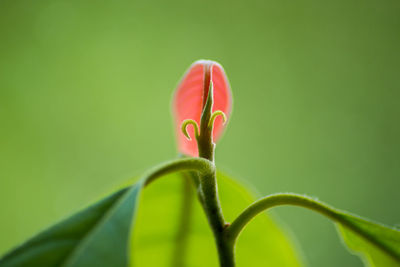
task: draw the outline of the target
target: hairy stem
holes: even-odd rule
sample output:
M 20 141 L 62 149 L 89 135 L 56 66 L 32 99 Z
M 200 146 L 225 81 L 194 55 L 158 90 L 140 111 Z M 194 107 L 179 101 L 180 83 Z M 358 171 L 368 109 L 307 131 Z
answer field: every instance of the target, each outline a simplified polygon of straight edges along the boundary
M 209 175 L 215 172 L 215 167 L 214 163 L 206 159 L 196 158 L 183 158 L 185 159 L 180 159 L 168 162 L 152 170 L 148 174 L 144 176 L 144 185 L 147 186 L 155 180 L 160 177 L 174 172 L 183 171 L 196 171 L 203 175 Z
M 227 241 L 224 234 L 225 229 L 227 224 L 224 218 L 219 198 L 217 181 L 215 168 L 213 172 L 200 174 L 200 178 L 199 197 L 210 226 L 213 232 L 218 252 L 220 264 L 221 267 L 235 267 L 234 251 L 233 247 Z M 199 153 L 199 157 L 214 162 L 214 156 L 215 144 L 213 143 L 212 136 L 213 126 L 211 122 L 213 103 L 213 85 L 210 78 L 210 70 L 208 65 L 208 69 L 205 70 L 205 75 L 204 80 L 210 82 L 204 84 L 204 91 L 207 95 L 200 121 L 200 134 L 197 139 Z
M 363 236 L 367 239 L 375 243 L 377 243 L 373 236 L 356 226 L 353 221 L 349 220 L 346 212 L 334 208 L 313 198 L 302 195 L 290 193 L 278 194 L 268 196 L 257 201 L 245 209 L 233 222 L 230 227 L 226 229 L 225 235 L 230 244 L 234 245 L 238 236 L 248 223 L 258 214 L 272 207 L 284 205 L 290 205 L 303 207 L 317 212 L 345 226 Z
M 218 251 L 220 263 L 220 267 L 234 267 L 235 263 L 233 246 L 231 244 L 226 238 L 225 231 L 227 224 L 224 219 L 218 195 L 218 191 L 215 166 L 213 161 L 205 158 L 185 158 L 172 161 L 162 165 L 154 169 L 144 176 L 143 181 L 145 187 L 160 177 L 174 172 L 183 171 L 192 171 L 193 175 L 192 176 L 194 182 L 197 187 L 199 199 L 202 205 L 211 228 L 212 228 Z
M 202 175 L 201 179 L 201 186 L 203 197 L 203 208 L 205 212 L 210 226 L 213 232 L 218 251 L 219 259 L 221 267 L 234 267 L 234 253 L 233 248 L 230 244 L 226 239 L 224 233 L 227 224 L 223 216 L 222 210 L 218 196 L 218 190 L 216 180 L 216 176 L 215 172 L 211 174 Z
M 255 216 L 264 211 L 270 208 L 275 206 L 286 205 L 292 205 L 304 207 L 318 212 L 337 221 L 338 215 L 332 208 L 313 199 L 312 198 L 296 194 L 275 194 L 261 199 L 252 204 L 248 207 L 237 217 L 226 231 L 226 235 L 228 239 L 231 243 L 235 243 L 237 238 L 240 233 L 245 227 Z

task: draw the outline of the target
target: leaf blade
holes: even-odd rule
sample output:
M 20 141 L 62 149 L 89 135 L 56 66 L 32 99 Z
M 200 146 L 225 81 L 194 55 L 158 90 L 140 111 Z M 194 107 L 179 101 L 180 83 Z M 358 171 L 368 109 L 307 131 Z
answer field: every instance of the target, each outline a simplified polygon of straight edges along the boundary
M 123 221 L 131 222 L 135 211 L 136 200 L 139 195 L 142 184 L 140 182 L 131 187 L 122 189 L 64 220 L 38 234 L 20 246 L 5 255 L 0 260 L 0 266 L 95 266 L 98 261 L 94 255 L 98 251 L 107 247 L 108 251 L 109 260 L 113 261 L 112 266 L 127 266 L 128 256 L 128 250 L 130 225 L 124 224 L 118 231 L 113 233 L 120 237 L 119 240 L 126 240 L 116 245 L 109 242 L 98 242 L 102 234 L 110 233 L 110 225 L 120 220 L 124 217 Z M 118 212 L 112 214 L 117 216 L 104 217 L 104 213 L 113 210 Z M 80 246 L 85 240 L 85 247 Z M 75 251 L 79 247 L 79 254 Z M 98 237 L 91 240 L 89 240 L 94 237 Z
M 377 223 L 343 212 L 338 212 L 345 223 L 337 223 L 338 231 L 347 247 L 351 251 L 361 257 L 366 266 L 389 267 L 396 266 L 400 266 L 400 231 L 381 224 Z
M 175 209 L 166 209 L 167 206 L 179 206 L 182 179 L 179 175 L 169 175 L 145 190 L 143 194 L 133 241 L 133 252 L 134 266 L 146 267 L 151 266 L 169 266 L 173 260 L 174 250 L 173 243 L 176 237 L 176 227 L 179 223 L 174 219 L 179 217 L 179 211 Z M 301 259 L 284 231 L 267 214 L 258 217 L 243 234 L 237 248 L 237 266 L 302 266 Z M 217 253 L 212 234 L 200 205 L 196 199 L 193 208 L 193 215 L 188 244 L 185 267 L 195 267 L 206 266 L 215 267 L 219 266 Z M 254 200 L 250 193 L 241 185 L 231 181 L 228 177 L 219 172 L 217 175 L 221 202 L 226 218 L 231 221 L 246 206 Z M 249 247 L 250 241 L 261 245 L 255 250 Z M 256 234 L 265 230 L 267 235 Z M 253 259 L 251 263 L 248 258 Z

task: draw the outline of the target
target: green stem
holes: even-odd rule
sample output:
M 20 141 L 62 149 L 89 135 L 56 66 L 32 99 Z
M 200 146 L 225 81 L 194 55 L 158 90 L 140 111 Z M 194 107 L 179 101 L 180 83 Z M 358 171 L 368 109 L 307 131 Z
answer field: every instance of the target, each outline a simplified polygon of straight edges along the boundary
M 200 180 L 203 197 L 203 208 L 205 212 L 210 226 L 213 232 L 218 252 L 220 264 L 221 267 L 231 267 L 235 266 L 234 259 L 234 253 L 233 248 L 230 243 L 226 239 L 224 233 L 227 224 L 223 216 L 222 210 L 218 196 L 218 193 L 216 179 L 216 173 L 203 175 Z
M 220 264 L 221 267 L 235 267 L 234 248 L 226 239 L 224 233 L 227 224 L 224 218 L 218 194 L 218 188 L 215 168 L 213 172 L 200 174 L 200 178 L 199 197 L 210 226 L 213 232 L 218 252 Z M 209 76 L 210 74 L 210 68 L 205 71 L 205 76 L 204 80 L 210 82 L 209 84 L 205 83 L 204 86 L 204 92 L 208 92 L 208 93 L 201 117 L 200 122 L 200 133 L 197 137 L 199 157 L 214 162 L 214 155 L 215 145 L 212 139 L 212 131 L 213 127 L 210 124 L 212 116 L 213 98 L 213 85 Z
M 144 186 L 148 185 L 158 178 L 171 173 L 179 171 L 196 171 L 199 176 L 199 180 L 193 179 L 195 183 L 199 182 L 198 192 L 200 201 L 203 207 L 210 225 L 214 234 L 219 256 L 221 267 L 235 267 L 233 246 L 227 241 L 224 234 L 226 226 L 227 225 L 224 219 L 218 196 L 216 177 L 216 170 L 213 161 L 203 158 L 185 158 L 172 161 L 162 165 L 154 169 L 143 177 Z
M 317 212 L 329 218 L 342 223 L 353 228 L 349 224 L 347 220 L 335 209 L 310 197 L 305 196 L 297 194 L 288 193 L 286 194 L 277 194 L 268 196 L 257 201 L 245 209 L 233 222 L 227 229 L 225 233 L 226 237 L 233 247 L 235 243 L 237 238 L 241 232 L 245 227 L 255 216 L 264 211 L 272 207 L 283 205 L 291 205 L 303 207 Z
M 361 227 L 352 218 L 358 218 L 353 215 L 341 210 L 333 208 L 326 204 L 307 196 L 290 193 L 285 194 L 277 194 L 265 197 L 257 201 L 244 210 L 225 231 L 225 237 L 231 245 L 233 247 L 234 247 L 236 240 L 240 233 L 253 218 L 260 213 L 272 207 L 283 205 L 290 205 L 303 207 L 317 212 L 348 228 L 387 252 L 396 259 L 398 258 L 397 254 L 389 247 L 378 239 L 372 234 Z
M 183 159 L 180 159 L 168 162 L 152 170 L 148 174 L 144 176 L 144 185 L 147 186 L 155 180 L 160 177 L 174 172 L 181 171 L 196 171 L 203 175 L 209 175 L 215 172 L 215 167 L 214 163 L 208 160 L 200 158 L 187 158 Z

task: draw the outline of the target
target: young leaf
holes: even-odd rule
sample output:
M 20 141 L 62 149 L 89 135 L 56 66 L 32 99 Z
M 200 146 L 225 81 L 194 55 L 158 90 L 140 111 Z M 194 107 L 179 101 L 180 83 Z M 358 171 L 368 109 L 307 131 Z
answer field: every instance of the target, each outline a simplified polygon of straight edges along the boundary
M 178 267 L 176 257 L 183 257 L 184 267 L 197 267 L 201 266 L 214 267 L 219 266 L 217 252 L 213 236 L 203 211 L 196 197 L 193 195 L 192 212 L 192 217 L 189 221 L 186 251 L 186 255 L 176 250 L 176 240 L 181 229 L 178 230 L 182 197 L 182 174 L 172 174 L 159 180 L 147 188 L 143 192 L 133 239 L 132 252 L 133 266 L 147 267 L 152 266 L 173 266 Z M 264 214 L 257 217 L 240 237 L 236 250 L 236 256 L 237 266 L 285 266 L 289 267 L 302 266 L 300 254 L 296 249 L 286 231 L 271 217 Z M 217 176 L 219 184 L 220 198 L 226 219 L 231 221 L 247 206 L 255 200 L 247 189 L 227 176 L 219 172 Z
M 0 261 L 0 267 L 25 266 L 101 266 L 112 266 L 123 267 L 128 266 L 129 239 L 132 221 L 136 212 L 137 200 L 143 184 L 140 182 L 129 188 L 124 188 L 65 220 L 49 228 L 7 254 Z
M 213 92 L 214 104 L 212 110 L 213 112 L 219 110 L 223 112 L 228 118 L 231 112 L 232 102 L 231 92 L 229 82 L 221 65 L 216 62 L 207 60 L 200 60 L 193 63 L 185 74 L 178 86 L 175 92 L 172 105 L 179 152 L 189 156 L 198 157 L 198 151 L 196 140 L 188 140 L 183 134 L 181 130 L 182 121 L 189 119 L 194 120 L 199 126 L 202 112 L 207 99 L 211 81 L 213 84 Z M 215 121 L 213 131 L 213 140 L 216 142 L 223 132 L 224 127 L 222 119 L 218 117 Z M 190 136 L 194 138 L 194 130 L 190 127 L 188 130 Z
M 364 260 L 366 266 L 377 267 L 391 267 L 400 266 L 400 231 L 395 230 L 385 226 L 375 223 L 347 214 L 341 213 L 340 216 L 348 223 L 344 224 L 337 224 L 344 241 L 350 249 L 360 255 Z

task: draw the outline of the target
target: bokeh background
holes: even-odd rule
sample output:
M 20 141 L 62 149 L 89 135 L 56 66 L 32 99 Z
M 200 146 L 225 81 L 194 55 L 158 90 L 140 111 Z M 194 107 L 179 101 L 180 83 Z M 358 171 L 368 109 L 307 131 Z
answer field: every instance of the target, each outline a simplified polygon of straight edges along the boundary
M 334 1 L 305 0 L 191 1 L 124 1 L 42 0 L 38 1 L 0 0 L 0 254 L 52 223 L 79 209 L 124 181 L 163 161 L 176 157 L 176 153 L 170 108 L 171 93 L 186 69 L 194 60 L 203 58 L 217 60 L 224 66 L 231 82 L 234 98 L 234 111 L 227 131 L 217 148 L 217 165 L 231 174 L 251 182 L 263 194 L 290 191 L 309 194 L 340 208 L 392 225 L 400 224 L 400 103 L 400 2 L 396 0 Z M 362 266 L 358 258 L 346 252 L 329 221 L 319 215 L 297 208 L 282 207 L 276 211 L 296 235 L 311 266 Z

